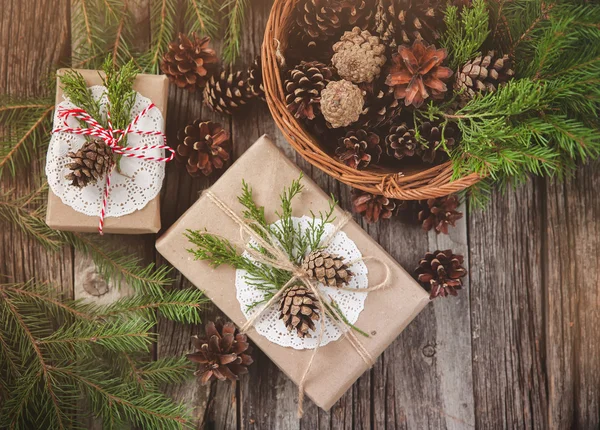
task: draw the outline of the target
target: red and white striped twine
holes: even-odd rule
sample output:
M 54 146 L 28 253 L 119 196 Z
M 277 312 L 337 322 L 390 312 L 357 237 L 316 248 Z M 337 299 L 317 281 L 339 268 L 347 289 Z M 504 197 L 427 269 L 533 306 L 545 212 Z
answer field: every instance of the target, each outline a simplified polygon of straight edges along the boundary
M 60 109 L 58 113 L 59 118 L 63 119 L 63 126 L 54 128 L 53 133 L 61 132 L 71 134 L 93 136 L 101 139 L 111 148 L 114 153 L 119 154 L 125 157 L 129 157 L 159 162 L 169 162 L 175 157 L 175 151 L 167 145 L 166 135 L 160 131 L 148 131 L 138 130 L 134 128 L 142 117 L 151 109 L 157 107 L 152 103 L 139 113 L 127 127 L 125 130 L 113 129 L 110 112 L 107 112 L 107 120 L 108 128 L 104 128 L 83 109 L 79 108 L 66 109 L 64 108 Z M 149 145 L 136 147 L 123 147 L 119 144 L 127 134 L 133 134 L 145 136 L 162 136 L 164 144 Z M 104 220 L 109 194 L 112 167 L 106 177 L 103 199 L 98 228 L 99 234 L 103 235 Z M 167 149 L 170 153 L 170 157 L 153 157 L 138 153 L 138 152 L 153 149 Z M 86 123 L 89 128 L 76 128 L 67 126 L 67 121 L 69 117 L 74 117 Z

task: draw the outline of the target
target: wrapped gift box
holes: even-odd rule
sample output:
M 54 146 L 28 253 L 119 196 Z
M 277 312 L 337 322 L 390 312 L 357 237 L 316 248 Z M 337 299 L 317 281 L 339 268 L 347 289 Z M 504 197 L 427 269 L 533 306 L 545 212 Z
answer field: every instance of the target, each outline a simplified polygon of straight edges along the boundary
M 105 217 L 104 233 L 134 234 L 155 233 L 161 229 L 160 214 L 160 194 L 142 208 L 130 214 L 119 217 Z M 49 190 L 46 221 L 47 225 L 54 229 L 67 231 L 84 232 L 98 232 L 98 216 L 88 216 L 75 210 L 62 202 L 59 197 Z M 161 112 L 166 124 L 166 112 L 168 96 L 168 78 L 163 75 L 157 75 L 139 74 L 134 82 L 133 89 L 151 100 Z M 84 78 L 88 86 L 102 85 L 102 81 L 96 70 L 77 70 Z M 56 99 L 57 105 L 64 100 L 60 81 L 58 77 Z M 65 69 L 61 69 L 58 74 L 63 73 Z
M 197 261 L 187 250 L 192 247 L 184 235 L 187 229 L 202 230 L 234 240 L 239 237 L 239 226 L 223 214 L 207 196 L 203 196 L 157 241 L 156 248 L 164 257 L 195 285 L 203 291 L 239 327 L 246 321 L 236 297 L 235 269 L 224 265 L 214 269 L 205 261 Z M 404 269 L 399 266 L 355 221 L 350 221 L 342 230 L 356 243 L 364 256 L 374 256 L 391 268 L 392 286 L 368 294 L 364 309 L 355 325 L 370 334 L 368 338 L 357 336 L 374 359 L 384 351 L 411 321 L 429 302 L 429 296 Z M 279 208 L 279 196 L 283 189 L 300 176 L 300 170 L 264 135 L 225 172 L 210 190 L 233 210 L 241 214 L 242 206 L 237 200 L 243 179 L 252 187 L 255 200 L 259 206 L 264 206 L 268 222 L 274 222 L 273 211 Z M 319 407 L 328 410 L 369 367 L 344 337 L 319 348 L 315 362 L 307 378 L 305 392 Z M 248 333 L 253 342 L 297 385 L 301 379 L 313 349 L 298 350 L 274 344 L 252 329 Z M 301 180 L 305 188 L 294 201 L 294 217 L 327 210 L 330 198 L 308 177 Z M 385 269 L 381 263 L 368 263 L 370 284 L 381 282 L 385 277 Z M 335 217 L 339 218 L 343 210 L 336 208 Z

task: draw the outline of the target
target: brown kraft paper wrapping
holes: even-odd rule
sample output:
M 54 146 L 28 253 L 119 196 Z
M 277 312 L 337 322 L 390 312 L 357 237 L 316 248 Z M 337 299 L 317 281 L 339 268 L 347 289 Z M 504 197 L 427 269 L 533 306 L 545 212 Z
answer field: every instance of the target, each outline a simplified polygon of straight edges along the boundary
M 239 226 L 222 212 L 207 196 L 203 196 L 157 241 L 156 248 L 168 261 L 201 290 L 233 321 L 240 327 L 246 321 L 236 297 L 235 269 L 224 265 L 214 269 L 205 261 L 198 261 L 186 250 L 192 247 L 184 235 L 187 229 L 202 230 L 228 238 L 235 243 L 239 243 Z M 392 286 L 368 293 L 364 309 L 355 325 L 370 334 L 369 339 L 357 334 L 358 339 L 375 359 L 387 348 L 409 323 L 429 302 L 428 293 L 402 268 L 357 224 L 351 220 L 342 230 L 356 243 L 363 256 L 375 256 L 391 268 Z M 279 196 L 283 189 L 300 176 L 300 170 L 264 135 L 212 186 L 211 191 L 233 210 L 240 215 L 242 207 L 237 200 L 244 179 L 252 187 L 257 205 L 264 206 L 268 222 L 277 221 L 273 212 L 279 208 Z M 307 378 L 305 392 L 319 407 L 328 410 L 369 367 L 347 340 L 343 337 L 320 348 Z M 253 342 L 295 383 L 299 384 L 313 349 L 299 350 L 275 345 L 251 328 L 248 333 Z M 329 198 L 311 179 L 304 177 L 302 181 L 305 188 L 293 201 L 293 216 L 301 216 L 328 210 Z M 385 270 L 381 263 L 368 261 L 369 285 L 374 285 L 385 279 Z M 340 219 L 342 209 L 336 208 L 336 218 Z
M 143 208 L 125 216 L 117 217 L 106 217 L 104 223 L 104 233 L 134 234 L 155 233 L 159 231 L 161 226 L 160 217 L 160 195 L 158 195 Z M 80 232 L 97 232 L 99 217 L 85 215 L 62 203 L 61 199 L 49 189 L 46 223 L 52 228 L 58 230 Z M 133 88 L 142 95 L 150 99 L 160 110 L 166 125 L 166 112 L 168 96 L 168 79 L 162 75 L 155 75 L 139 74 L 134 83 Z M 84 78 L 89 86 L 101 85 L 102 81 L 96 70 L 77 70 Z M 60 81 L 57 76 L 56 106 L 64 100 Z M 65 69 L 60 69 L 58 74 L 63 74 Z

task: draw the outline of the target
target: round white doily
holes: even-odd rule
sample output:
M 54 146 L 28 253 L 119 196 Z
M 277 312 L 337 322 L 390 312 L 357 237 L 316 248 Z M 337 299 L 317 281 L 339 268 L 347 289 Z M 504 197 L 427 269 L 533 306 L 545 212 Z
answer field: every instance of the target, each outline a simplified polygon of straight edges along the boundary
M 106 217 L 119 217 L 141 209 L 159 194 L 165 174 L 165 163 L 122 156 L 120 164 L 122 175 L 115 170 L 111 175 L 110 193 L 107 203 Z M 46 173 L 50 187 L 63 203 L 86 215 L 98 216 L 101 210 L 105 181 L 101 180 L 82 188 L 70 185 L 70 181 L 65 178 L 70 170 L 65 166 L 71 162 L 67 154 L 71 151 L 75 152 L 87 141 L 84 136 L 60 132 L 52 134 L 47 155 Z M 146 131 L 163 131 L 163 118 L 158 108 L 152 108 L 138 122 L 136 129 Z M 127 134 L 127 146 L 159 145 L 164 143 L 162 136 L 144 136 L 133 134 Z M 146 107 L 150 105 L 151 100 L 137 93 L 136 100 L 131 113 L 131 121 Z M 105 115 L 107 102 L 103 86 L 92 86 L 90 89 L 94 98 L 101 101 L 101 112 Z M 63 119 L 57 118 L 60 107 L 68 109 L 76 107 L 67 99 L 57 106 L 54 117 L 54 127 L 64 126 Z M 151 149 L 136 153 L 156 157 L 164 157 L 164 149 Z M 71 117 L 66 121 L 69 127 L 83 127 L 75 118 Z
M 284 347 L 291 347 L 295 349 L 314 349 L 317 345 L 320 324 L 324 322 L 325 328 L 321 344 L 323 346 L 340 338 L 343 332 L 327 317 L 322 315 L 319 321 L 315 322 L 316 330 L 312 333 L 310 338 L 301 338 L 294 332 L 289 332 L 279 317 L 279 305 L 272 305 L 258 320 L 254 327 L 258 333 L 264 336 L 270 341 Z M 359 289 L 368 287 L 368 269 L 363 261 L 357 261 L 363 256 L 356 245 L 344 232 L 339 231 L 327 246 L 326 251 L 341 257 L 347 262 L 356 261 L 349 268 L 354 275 L 347 287 Z M 325 296 L 335 300 L 345 317 L 351 324 L 355 323 L 364 307 L 364 302 L 368 293 L 359 291 L 354 292 L 318 284 Z M 262 304 L 249 311 L 248 306 L 264 299 L 263 291 L 247 282 L 245 270 L 237 269 L 236 274 L 236 281 L 237 297 L 243 313 L 247 318 L 254 312 L 261 308 Z M 300 218 L 292 217 L 295 228 L 299 228 L 302 233 L 307 229 L 312 218 L 304 216 Z M 335 230 L 334 224 L 325 224 L 325 239 Z M 249 253 L 243 253 L 247 258 L 252 259 Z M 280 224 L 279 220 L 274 224 Z M 317 223 L 321 221 L 317 219 Z

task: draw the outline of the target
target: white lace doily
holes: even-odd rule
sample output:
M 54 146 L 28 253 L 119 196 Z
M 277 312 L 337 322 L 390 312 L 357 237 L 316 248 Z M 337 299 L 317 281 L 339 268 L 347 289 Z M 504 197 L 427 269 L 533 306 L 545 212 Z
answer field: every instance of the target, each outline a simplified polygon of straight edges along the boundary
M 111 176 L 110 194 L 108 199 L 106 217 L 116 217 L 126 215 L 141 209 L 160 192 L 165 173 L 165 163 L 126 157 L 122 157 L 120 162 L 121 174 L 114 170 Z M 70 181 L 65 178 L 70 170 L 65 166 L 71 162 L 67 154 L 71 151 L 76 152 L 86 141 L 84 136 L 60 132 L 52 134 L 47 155 L 46 173 L 50 187 L 63 203 L 86 215 L 97 217 L 101 209 L 105 182 L 101 180 L 82 188 L 70 185 Z M 147 131 L 163 131 L 163 118 L 158 108 L 152 108 L 138 122 L 136 129 Z M 163 144 L 163 138 L 159 136 L 144 136 L 133 134 L 127 134 L 127 146 L 141 146 Z M 90 89 L 94 98 L 101 101 L 101 111 L 104 115 L 108 99 L 103 94 L 106 87 L 93 85 Z M 145 107 L 150 105 L 151 101 L 138 93 L 131 114 L 132 121 Z M 67 99 L 57 106 L 54 117 L 54 127 L 64 126 L 63 119 L 57 118 L 60 107 L 68 109 L 76 107 Z M 164 157 L 164 149 L 139 151 L 139 154 L 156 157 Z M 71 117 L 66 121 L 69 127 L 82 127 L 75 118 Z
M 285 347 L 291 347 L 295 349 L 314 349 L 317 345 L 320 324 L 324 321 L 325 329 L 321 344 L 323 346 L 332 341 L 339 339 L 342 333 L 335 324 L 328 317 L 323 316 L 315 323 L 316 329 L 310 338 L 301 338 L 294 332 L 289 332 L 279 317 L 279 305 L 272 305 L 259 319 L 255 325 L 256 331 L 272 342 Z M 357 261 L 363 256 L 356 245 L 344 232 L 339 231 L 330 242 L 326 250 L 343 258 L 345 262 L 356 261 L 349 268 L 354 274 L 347 288 L 368 288 L 368 269 L 363 261 Z M 364 302 L 368 293 L 359 291 L 355 292 L 325 286 L 321 284 L 319 286 L 326 297 L 331 297 L 339 306 L 343 314 L 351 324 L 355 323 L 364 307 Z M 241 306 L 241 310 L 247 318 L 261 306 L 249 311 L 248 306 L 264 299 L 264 293 L 255 286 L 248 283 L 246 277 L 247 271 L 238 269 L 236 273 L 236 280 L 237 298 Z M 302 232 L 307 229 L 312 218 L 305 216 L 301 218 L 293 217 L 294 226 Z M 335 230 L 334 224 L 325 224 L 325 239 Z M 245 256 L 252 259 L 249 253 L 245 252 Z M 280 224 L 279 220 L 274 224 Z

